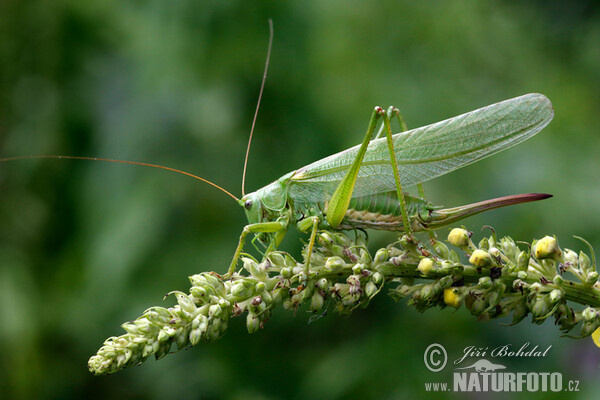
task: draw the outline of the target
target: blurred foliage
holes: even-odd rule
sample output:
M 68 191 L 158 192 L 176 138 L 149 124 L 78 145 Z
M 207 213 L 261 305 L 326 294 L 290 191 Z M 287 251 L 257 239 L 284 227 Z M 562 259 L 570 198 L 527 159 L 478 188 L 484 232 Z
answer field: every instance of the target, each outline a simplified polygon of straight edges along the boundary
M 413 128 L 528 92 L 542 92 L 554 102 L 556 116 L 550 126 L 532 140 L 489 159 L 424 185 L 433 203 L 451 206 L 517 192 L 549 192 L 556 196 L 543 202 L 498 210 L 468 219 L 465 226 L 475 230 L 487 223 L 503 233 L 525 240 L 549 234 L 583 236 L 600 250 L 600 200 L 597 114 L 600 104 L 600 8 L 596 1 L 472 2 L 349 1 L 259 2 L 225 1 L 147 1 L 3 0 L 0 4 L 0 156 L 51 154 L 107 157 L 162 164 L 203 175 L 239 195 L 243 157 L 262 73 L 268 35 L 267 18 L 274 19 L 275 35 L 271 67 L 250 156 L 247 189 L 254 190 L 293 169 L 360 142 L 373 105 L 397 105 Z M 528 342 L 553 349 L 545 359 L 513 359 L 506 363 L 510 371 L 560 371 L 566 379 L 580 379 L 581 398 L 597 392 L 600 354 L 590 341 L 562 340 L 550 325 L 501 327 L 496 322 L 476 324 L 464 310 L 420 313 L 382 297 L 346 320 L 333 314 L 310 325 L 303 309 L 295 317 L 277 312 L 262 331 L 249 337 L 242 321 L 233 320 L 224 339 L 108 377 L 93 377 L 85 365 L 107 336 L 122 334 L 119 324 L 134 318 L 172 289 L 187 289 L 187 276 L 202 271 L 225 272 L 244 222 L 243 210 L 221 193 L 184 177 L 152 169 L 104 163 L 37 159 L 0 164 L 0 337 L 1 349 L 0 389 L 7 398 L 284 398 L 392 398 L 425 396 L 423 383 L 450 380 L 450 374 L 432 374 L 423 366 L 423 350 L 436 341 L 458 358 L 466 346 L 490 347 Z M 282 246 L 293 253 L 300 251 L 299 236 L 290 234 Z M 390 234 L 371 234 L 373 247 L 390 239 Z M 561 245 L 579 250 L 576 240 Z M 521 394 L 530 398 L 548 394 Z

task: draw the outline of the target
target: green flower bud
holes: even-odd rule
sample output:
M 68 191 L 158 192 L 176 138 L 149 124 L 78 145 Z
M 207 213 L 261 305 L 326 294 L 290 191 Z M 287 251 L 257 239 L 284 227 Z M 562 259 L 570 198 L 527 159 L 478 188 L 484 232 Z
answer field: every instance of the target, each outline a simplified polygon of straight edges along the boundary
M 518 246 L 516 244 L 512 238 L 508 237 L 503 237 L 500 241 L 500 246 L 504 255 L 510 259 L 514 259 L 515 256 L 519 250 Z
M 500 257 L 500 253 L 501 254 L 499 249 L 495 247 L 490 247 L 489 251 L 488 249 L 488 254 L 493 257 L 496 258 Z
M 360 275 L 363 271 L 365 269 L 365 265 L 360 263 L 357 264 L 356 264 L 352 267 L 352 271 L 354 275 Z
M 480 250 L 479 249 L 474 251 L 469 259 L 469 262 L 476 267 L 483 267 L 488 265 L 492 263 L 492 259 L 490 255 L 486 251 Z
M 249 313 L 248 314 L 246 319 L 246 323 L 247 329 L 249 334 L 252 334 L 256 332 L 260 329 L 260 319 L 256 315 Z
M 474 315 L 478 316 L 482 314 L 487 307 L 487 305 L 485 299 L 481 296 L 473 300 L 471 307 L 471 311 L 472 315 Z
M 554 304 L 563 298 L 564 293 L 562 290 L 558 289 L 554 289 L 550 292 L 549 296 L 550 302 Z
M 563 253 L 564 261 L 572 264 L 573 265 L 577 265 L 578 263 L 578 256 L 576 252 L 574 251 L 569 249 L 565 249 Z
M 435 290 L 433 285 L 431 284 L 427 284 L 426 286 L 425 284 L 421 290 L 421 297 L 422 299 L 427 301 L 431 299 L 435 294 Z
M 257 282 L 254 289 L 255 291 L 255 293 L 262 293 L 266 288 L 266 284 L 263 282 Z
M 529 263 L 529 259 L 530 257 L 528 253 L 524 251 L 521 251 L 517 257 L 516 262 L 516 266 L 519 271 L 527 271 Z
M 451 249 L 449 256 L 449 261 L 450 261 L 456 264 L 460 263 L 460 257 L 456 251 L 452 250 Z
M 318 242 L 323 246 L 327 248 L 329 248 L 334 242 L 333 236 L 328 232 L 324 231 L 323 231 L 319 233 L 318 238 Z
M 534 319 L 542 318 L 546 316 L 551 308 L 550 298 L 546 295 L 538 295 L 535 299 L 531 311 Z
M 377 265 L 384 263 L 387 261 L 390 255 L 388 250 L 384 248 L 382 248 L 377 251 L 374 258 L 374 264 Z
M 426 276 L 433 268 L 434 267 L 434 263 L 432 259 L 430 258 L 425 257 L 420 260 L 417 268 L 422 274 Z
M 595 319 L 597 315 L 597 313 L 595 309 L 591 307 L 588 307 L 582 311 L 582 317 L 587 321 L 591 321 Z
M 433 246 L 435 251 L 440 258 L 447 259 L 449 256 L 449 250 L 447 246 L 442 242 L 440 241 L 436 241 Z
M 590 270 L 591 262 L 589 256 L 583 252 L 581 251 L 579 254 L 578 265 L 579 263 L 579 268 L 585 273 L 586 273 Z
M 553 279 L 553 283 L 557 285 L 562 285 L 564 282 L 564 280 L 562 276 L 560 275 L 556 275 Z
M 481 239 L 478 245 L 478 248 L 484 250 L 489 250 L 490 246 L 490 244 L 488 238 L 484 237 L 485 238 Z
M 464 248 L 468 246 L 470 239 L 470 235 L 468 231 L 462 228 L 453 228 L 447 238 L 448 242 L 455 246 L 460 248 Z
M 325 291 L 328 291 L 330 287 L 331 283 L 325 278 L 320 278 L 315 285 L 318 289 Z
M 325 264 L 325 270 L 330 271 L 336 271 L 343 268 L 345 264 L 342 258 L 335 256 L 328 258 Z
M 221 307 L 218 305 L 214 304 L 209 307 L 209 311 L 208 312 L 209 317 L 219 317 L 221 316 L 223 311 Z
M 580 335 L 584 337 L 588 336 L 592 334 L 598 329 L 599 323 L 598 321 L 587 321 L 582 324 L 581 332 Z
M 547 236 L 534 243 L 534 250 L 533 248 L 534 256 L 538 259 L 552 259 L 558 261 L 562 260 L 562 252 L 559 247 L 558 243 L 555 237 Z
M 594 271 L 592 271 L 587 274 L 586 281 L 585 283 L 591 286 L 592 285 L 594 285 L 598 280 L 598 272 Z
M 311 311 L 315 312 L 320 311 L 324 304 L 324 298 L 318 293 L 320 292 L 315 292 L 312 297 L 311 299 L 310 308 Z
M 176 291 L 172 292 L 171 293 L 171 294 L 175 294 L 177 301 L 179 305 L 183 311 L 189 314 L 193 313 L 196 309 L 196 305 L 194 303 L 189 297 L 189 296 L 182 292 Z
M 289 279 L 292 275 L 292 268 L 286 267 L 285 267 L 281 269 L 281 276 L 285 279 Z
M 375 272 L 372 276 L 371 278 L 372 282 L 373 282 L 378 285 L 382 283 L 384 279 L 383 275 L 379 272 Z
M 515 324 L 519 322 L 524 319 L 527 315 L 529 311 L 528 309 L 525 301 L 522 301 L 518 303 L 514 309 L 513 314 L 513 318 L 512 323 Z
M 527 272 L 525 271 L 520 271 L 517 273 L 517 277 L 522 280 L 526 280 L 528 276 Z
M 488 289 L 492 287 L 493 287 L 493 283 L 490 277 L 488 276 L 483 276 L 485 277 L 481 277 L 478 282 L 478 286 L 479 286 L 484 289 Z
M 378 288 L 376 284 L 371 281 L 369 281 L 365 286 L 365 296 L 366 294 L 367 298 L 371 298 L 375 295 L 376 295 L 379 289 Z

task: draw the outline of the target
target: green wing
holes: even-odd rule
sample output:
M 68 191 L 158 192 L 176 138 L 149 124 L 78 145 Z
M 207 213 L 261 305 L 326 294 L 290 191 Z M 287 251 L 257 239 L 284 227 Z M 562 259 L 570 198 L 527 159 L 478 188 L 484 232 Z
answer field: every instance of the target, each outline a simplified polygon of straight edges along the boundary
M 403 186 L 408 186 L 434 178 L 480 160 L 523 141 L 536 134 L 552 120 L 554 112 L 550 100 L 542 94 L 527 94 L 479 109 L 427 126 L 396 134 L 393 137 L 399 172 Z M 327 200 L 335 190 L 356 156 L 359 146 L 356 146 L 320 160 L 298 170 L 291 178 L 289 189 L 290 196 L 297 201 L 310 203 L 311 202 Z M 395 190 L 395 184 L 385 137 L 371 141 L 358 175 L 353 197 L 386 192 Z

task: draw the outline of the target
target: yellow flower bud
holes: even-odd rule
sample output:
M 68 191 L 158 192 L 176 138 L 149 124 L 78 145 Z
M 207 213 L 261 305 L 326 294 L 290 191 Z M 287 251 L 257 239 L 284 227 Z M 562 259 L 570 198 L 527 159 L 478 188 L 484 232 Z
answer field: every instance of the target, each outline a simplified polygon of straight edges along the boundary
M 541 259 L 545 259 L 549 258 L 559 261 L 562 257 L 562 252 L 559 247 L 556 238 L 551 236 L 547 236 L 543 238 L 536 242 L 534 249 L 534 254 L 536 258 Z
M 445 304 L 452 307 L 457 308 L 460 306 L 462 300 L 459 291 L 459 289 L 455 287 L 444 288 L 444 300 Z
M 600 328 L 597 328 L 591 335 L 594 342 L 597 347 L 600 347 Z
M 492 260 L 491 256 L 486 251 L 477 249 L 479 250 L 474 251 L 469 259 L 469 262 L 473 265 L 477 267 L 483 267 L 490 264 Z
M 421 259 L 418 265 L 418 269 L 423 275 L 427 275 L 433 268 L 434 264 L 433 260 L 430 258 L 425 257 Z
M 460 248 L 467 247 L 469 243 L 469 232 L 462 228 L 455 228 L 451 230 L 448 236 L 448 242 L 455 246 Z

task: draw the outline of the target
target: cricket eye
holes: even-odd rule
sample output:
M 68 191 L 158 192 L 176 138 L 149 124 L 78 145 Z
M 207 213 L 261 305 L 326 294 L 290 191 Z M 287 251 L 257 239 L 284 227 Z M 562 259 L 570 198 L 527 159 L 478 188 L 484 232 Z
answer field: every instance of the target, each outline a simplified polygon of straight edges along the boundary
M 244 207 L 248 210 L 250 210 L 252 206 L 252 202 L 251 200 L 247 200 L 244 204 Z

